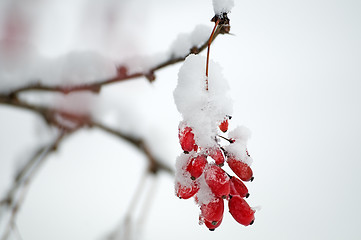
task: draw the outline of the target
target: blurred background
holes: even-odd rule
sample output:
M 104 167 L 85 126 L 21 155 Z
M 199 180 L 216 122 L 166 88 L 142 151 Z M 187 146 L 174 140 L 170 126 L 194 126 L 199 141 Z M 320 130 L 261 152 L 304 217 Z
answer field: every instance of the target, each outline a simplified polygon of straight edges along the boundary
M 125 239 L 218 239 L 222 238 L 263 239 L 356 239 L 360 238 L 361 166 L 361 69 L 361 2 L 354 0 L 305 0 L 245 1 L 237 0 L 230 15 L 232 35 L 219 35 L 211 47 L 211 58 L 222 65 L 224 76 L 228 79 L 234 101 L 234 112 L 230 128 L 245 124 L 253 133 L 247 148 L 254 160 L 252 167 L 256 179 L 248 185 L 250 196 L 247 203 L 257 208 L 255 225 L 242 227 L 226 212 L 221 226 L 212 233 L 198 223 L 199 210 L 193 200 L 180 200 L 174 194 L 173 177 L 166 173 L 143 177 L 147 166 L 146 157 L 131 145 L 95 129 L 82 129 L 66 139 L 55 153 L 51 154 L 32 182 L 16 221 L 17 230 L 8 239 L 39 240 L 104 239 L 115 229 L 132 228 L 129 234 L 118 234 Z M 156 0 L 76 0 L 50 1 L 0 0 L 0 88 L 2 92 L 38 78 L 57 81 L 97 77 L 101 79 L 115 73 L 111 63 L 119 64 L 135 56 L 152 56 L 167 50 L 180 33 L 190 33 L 199 23 L 213 27 L 210 21 L 214 14 L 211 0 L 190 1 Z M 52 104 L 76 111 L 88 111 L 96 118 L 144 139 L 150 144 L 153 153 L 172 167 L 181 151 L 177 137 L 180 117 L 173 100 L 173 94 L 181 62 L 156 72 L 156 79 L 152 84 L 144 78 L 108 85 L 98 95 L 88 93 L 70 94 L 66 99 L 60 94 L 30 92 L 23 97 L 29 101 Z M 0 195 L 6 193 L 19 166 L 31 156 L 36 148 L 52 139 L 54 132 L 38 115 L 9 106 L 0 105 Z M 129 207 L 131 211 L 130 228 L 125 220 Z M 134 198 L 138 201 L 135 208 L 130 208 Z M 139 184 L 141 191 L 136 190 Z

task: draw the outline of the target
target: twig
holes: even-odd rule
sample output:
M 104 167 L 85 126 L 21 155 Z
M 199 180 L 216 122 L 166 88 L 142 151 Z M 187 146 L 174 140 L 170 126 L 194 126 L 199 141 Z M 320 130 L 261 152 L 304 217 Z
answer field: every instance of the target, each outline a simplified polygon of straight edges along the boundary
M 145 142 L 141 139 L 139 139 L 121 132 L 98 122 L 92 120 L 90 116 L 71 113 L 64 111 L 47 107 L 32 105 L 13 97 L 14 98 L 8 98 L 0 95 L 0 103 L 8 104 L 20 108 L 32 111 L 42 116 L 49 125 L 53 125 L 59 128 L 64 129 L 69 133 L 75 131 L 80 128 L 85 126 L 88 127 L 95 127 L 100 129 L 107 133 L 114 135 L 130 143 L 147 156 L 149 162 L 148 169 L 150 173 L 156 174 L 160 169 L 172 175 L 174 174 L 173 169 L 165 164 L 154 156 L 150 151 Z M 73 128 L 68 128 L 59 121 L 57 116 L 60 116 L 65 119 L 74 123 L 75 127 Z
M 137 232 L 139 233 L 137 234 L 141 234 L 146 221 L 149 214 L 149 212 L 155 196 L 156 190 L 158 183 L 158 177 L 160 176 L 154 175 L 151 183 L 150 182 L 151 185 L 148 190 L 145 199 L 145 201 L 143 201 L 143 207 L 142 205 L 141 215 L 138 219 L 138 224 L 139 228 Z
M 159 170 L 161 170 L 172 175 L 174 175 L 174 170 L 155 157 L 150 151 L 146 144 L 145 143 L 142 139 L 138 139 L 132 136 L 127 135 L 121 132 L 116 130 L 97 122 L 93 121 L 89 122 L 89 127 L 96 127 L 106 132 L 116 136 L 130 143 L 147 156 L 148 160 L 148 172 L 153 174 L 157 174 Z
M 0 240 L 4 240 L 8 239 L 10 232 L 14 225 L 17 214 L 18 213 L 22 203 L 24 200 L 29 186 L 31 181 L 34 177 L 36 173 L 41 167 L 44 163 L 50 153 L 56 150 L 59 144 L 65 135 L 65 131 L 61 131 L 58 136 L 50 145 L 40 148 L 27 163 L 23 167 L 19 172 L 15 178 L 12 186 L 8 192 L 6 196 L 0 203 L 0 207 L 9 208 L 7 209 L 11 212 L 9 220 L 6 225 L 4 234 Z M 4 216 L 6 212 L 5 210 Z

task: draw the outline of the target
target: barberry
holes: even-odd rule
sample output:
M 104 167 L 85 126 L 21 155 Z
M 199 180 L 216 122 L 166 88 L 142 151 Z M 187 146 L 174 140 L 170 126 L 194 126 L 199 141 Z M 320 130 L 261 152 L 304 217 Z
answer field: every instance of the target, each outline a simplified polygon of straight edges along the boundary
M 216 147 L 209 150 L 209 156 L 213 159 L 214 159 L 216 165 L 221 166 L 223 166 L 225 159 L 223 152 L 220 147 Z
M 204 223 L 207 228 L 211 231 L 213 231 L 218 227 L 219 227 L 222 222 L 223 218 L 223 216 L 218 222 L 212 221 L 214 222 L 209 221 L 205 219 L 204 218 Z
M 221 197 L 226 198 L 230 192 L 230 180 L 228 176 L 224 171 L 223 169 L 218 166 L 214 165 L 210 165 L 206 170 L 205 168 L 205 180 L 212 192 L 216 197 Z
M 205 167 L 208 162 L 207 161 L 206 156 L 202 155 L 197 155 L 199 156 L 193 157 L 191 158 L 186 168 L 186 172 L 187 170 L 190 174 L 193 181 L 194 180 L 196 179 L 202 174 Z
M 237 159 L 233 156 L 228 156 L 227 161 L 227 162 L 229 166 L 236 175 L 243 181 L 253 181 L 253 172 L 249 165 Z
M 244 197 L 248 198 L 249 195 L 248 190 L 244 183 L 239 179 L 238 178 L 233 176 L 230 180 L 230 195 L 234 196 L 239 195 L 240 197 Z
M 198 192 L 199 188 L 197 184 L 193 182 L 190 186 L 181 185 L 179 182 L 175 184 L 176 195 L 180 198 L 183 199 L 188 199 L 195 195 Z
M 239 196 L 232 196 L 228 202 L 229 211 L 230 213 L 237 222 L 245 226 L 247 226 L 253 224 L 255 218 L 254 215 L 255 211 L 251 208 L 245 200 Z
M 219 127 L 219 129 L 223 132 L 227 132 L 229 124 L 228 121 L 228 119 L 223 120 L 220 124 Z
M 209 60 L 210 46 L 217 29 L 229 31 L 229 20 L 227 16 L 228 10 L 224 12 L 217 9 L 216 16 L 211 20 L 216 23 L 208 40 L 208 45 L 205 70 L 205 76 L 203 70 L 203 56 L 190 54 L 186 59 L 178 74 L 178 83 L 174 93 L 174 99 L 179 111 L 183 115 L 183 120 L 179 126 L 178 136 L 181 147 L 184 152 L 177 160 L 176 167 L 176 193 L 178 197 L 186 199 L 193 196 L 200 209 L 199 221 L 212 231 L 219 227 L 223 219 L 224 207 L 224 200 L 228 200 L 229 211 L 236 221 L 246 226 L 252 224 L 254 220 L 254 212 L 243 198 L 249 197 L 248 189 L 242 181 L 253 181 L 253 172 L 249 165 L 251 160 L 246 147 L 249 131 L 243 127 L 238 127 L 228 133 L 231 116 L 229 116 L 231 103 L 226 93 L 228 89 L 217 67 L 213 70 L 209 77 Z M 222 169 L 226 161 L 237 177 L 231 176 Z M 223 3 L 223 0 L 216 0 Z M 229 145 L 222 145 L 224 143 Z
M 201 211 L 200 216 L 201 219 L 212 223 L 212 225 L 216 225 L 223 217 L 224 209 L 224 200 L 221 198 L 217 197 L 210 202 L 206 204 L 202 204 L 200 208 Z
M 192 128 L 191 128 L 187 126 L 184 128 L 179 127 L 179 135 L 178 133 L 180 144 L 182 148 L 185 153 L 188 153 L 194 150 L 196 151 L 198 148 L 199 147 L 195 144 L 194 133 L 192 132 Z

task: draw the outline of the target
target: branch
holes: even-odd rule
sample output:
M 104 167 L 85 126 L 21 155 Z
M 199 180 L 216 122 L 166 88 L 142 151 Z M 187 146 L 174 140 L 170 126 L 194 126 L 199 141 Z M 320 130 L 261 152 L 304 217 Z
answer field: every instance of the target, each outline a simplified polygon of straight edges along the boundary
M 11 230 L 15 224 L 15 220 L 20 208 L 22 203 L 25 199 L 26 193 L 31 181 L 35 176 L 37 171 L 39 170 L 46 160 L 48 155 L 52 152 L 56 150 L 58 146 L 66 134 L 64 131 L 61 131 L 59 135 L 50 145 L 39 148 L 35 153 L 17 174 L 11 187 L 6 195 L 0 202 L 0 208 L 4 208 L 4 212 L 3 215 L 6 215 L 6 209 L 10 212 L 9 220 L 7 222 L 1 239 L 4 240 L 8 239 Z M 1 216 L 2 219 L 6 216 Z
M 191 54 L 197 54 L 201 52 L 206 49 L 208 44 L 208 39 L 200 47 L 196 46 L 192 47 L 186 55 L 182 57 L 176 57 L 172 56 L 168 59 L 161 63 L 151 68 L 145 72 L 139 72 L 131 74 L 127 74 L 127 68 L 124 66 L 117 66 L 117 74 L 114 78 L 100 80 L 93 83 L 79 85 L 67 86 L 49 86 L 41 84 L 40 82 L 26 86 L 18 88 L 10 92 L 7 96 L 15 96 L 21 92 L 32 91 L 36 90 L 39 91 L 44 91 L 59 92 L 65 94 L 72 93 L 70 92 L 88 91 L 96 93 L 99 93 L 103 86 L 132 79 L 140 77 L 145 77 L 151 82 L 155 80 L 155 76 L 154 73 L 159 70 L 173 64 L 184 61 L 187 56 Z M 212 40 L 213 42 L 219 34 L 228 34 L 227 29 L 228 25 L 222 24 L 217 27 Z
M 117 130 L 95 121 L 88 115 L 83 115 L 71 113 L 64 111 L 47 107 L 29 104 L 14 97 L 9 98 L 5 96 L 0 96 L 0 103 L 11 105 L 19 108 L 29 110 L 38 114 L 50 125 L 52 125 L 64 130 L 69 133 L 73 132 L 83 127 L 97 127 L 105 132 L 118 137 L 134 146 L 139 150 L 145 154 L 149 162 L 148 171 L 155 174 L 160 170 L 162 170 L 172 175 L 174 174 L 173 169 L 163 163 L 152 154 L 149 149 L 144 140 L 136 138 L 132 136 L 123 133 Z M 69 124 L 64 124 L 65 121 Z
M 157 174 L 160 170 L 170 174 L 174 176 L 174 172 L 173 169 L 165 164 L 154 156 L 149 149 L 145 142 L 141 139 L 136 138 L 132 136 L 127 135 L 121 132 L 106 126 L 103 124 L 94 121 L 90 121 L 92 122 L 89 122 L 89 127 L 96 127 L 104 131 L 105 132 L 120 138 L 126 141 L 131 144 L 139 150 L 145 154 L 148 159 L 148 172 L 153 174 Z

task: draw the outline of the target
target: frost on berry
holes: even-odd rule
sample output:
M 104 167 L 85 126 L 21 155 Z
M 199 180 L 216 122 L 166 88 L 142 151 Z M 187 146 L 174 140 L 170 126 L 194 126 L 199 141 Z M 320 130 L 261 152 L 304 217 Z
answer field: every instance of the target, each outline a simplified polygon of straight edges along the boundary
M 179 132 L 178 137 L 179 135 L 179 141 L 182 148 L 184 152 L 188 153 L 194 150 L 196 151 L 198 147 L 197 146 L 195 143 L 194 134 L 192 131 L 192 128 L 188 127 L 181 123 L 179 127 Z
M 230 180 L 228 176 L 224 171 L 223 169 L 215 165 L 210 165 L 205 171 L 205 180 L 212 192 L 216 197 L 221 197 L 226 198 L 230 192 Z
M 249 165 L 237 159 L 233 156 L 229 156 L 227 159 L 227 162 L 229 166 L 236 175 L 243 181 L 252 181 L 253 179 L 253 172 Z
M 239 179 L 236 177 L 231 177 L 230 182 L 230 195 L 234 196 L 238 196 L 237 195 L 244 198 L 245 197 L 247 198 L 249 195 L 248 190 L 244 183 Z
M 179 197 L 187 199 L 187 198 L 192 197 L 187 195 L 193 195 L 198 191 L 198 187 L 195 182 L 191 180 L 191 176 L 189 172 L 186 169 L 187 165 L 189 161 L 189 154 L 185 154 L 183 153 L 177 158 L 176 163 L 175 188 L 176 194 Z
M 212 223 L 215 225 L 223 218 L 224 208 L 224 200 L 221 198 L 217 197 L 210 202 L 206 204 L 202 204 L 200 208 L 201 212 L 200 215 L 201 219 L 203 219 Z
M 208 163 L 206 157 L 203 155 L 199 155 L 195 157 L 193 157 L 191 158 L 187 165 L 186 170 L 190 173 L 192 181 L 200 177 L 207 163 Z
M 229 210 L 234 219 L 239 223 L 245 226 L 247 226 L 253 224 L 254 220 L 254 215 L 255 211 L 251 208 L 245 200 L 239 196 L 233 196 L 228 202 L 228 204 Z
M 223 152 L 220 147 L 215 147 L 208 150 L 208 152 L 209 156 L 214 160 L 216 165 L 221 166 L 223 166 L 225 159 Z
M 186 185 L 181 185 L 179 182 L 175 184 L 175 189 L 177 197 L 181 198 L 182 199 L 188 199 L 192 197 L 198 192 L 199 188 L 196 183 L 194 183 L 190 185 L 184 186 Z
M 196 197 L 197 199 L 197 203 L 200 207 L 202 204 L 206 204 L 214 200 L 215 196 L 212 191 L 208 185 L 205 180 L 205 174 L 203 173 L 197 180 L 199 188 L 199 192 L 198 190 Z

